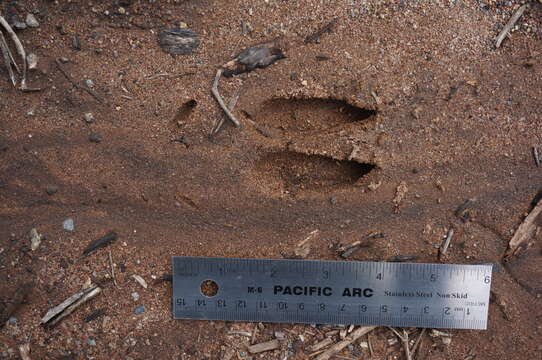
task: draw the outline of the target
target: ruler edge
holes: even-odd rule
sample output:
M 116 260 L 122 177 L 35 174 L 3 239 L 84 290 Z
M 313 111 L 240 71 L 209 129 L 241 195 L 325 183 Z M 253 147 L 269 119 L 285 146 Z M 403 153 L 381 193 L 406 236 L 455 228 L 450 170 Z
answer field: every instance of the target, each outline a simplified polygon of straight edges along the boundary
M 182 259 L 199 260 L 227 261 L 229 260 L 247 262 L 263 261 L 276 262 L 293 262 L 334 263 L 356 263 L 383 264 L 401 265 L 400 264 L 436 266 L 442 268 L 448 268 L 458 266 L 467 266 L 467 267 L 483 269 L 491 275 L 488 294 L 487 296 L 486 319 L 484 323 L 484 327 L 474 328 L 452 327 L 428 327 L 426 328 L 449 329 L 476 330 L 487 330 L 489 323 L 489 312 L 491 287 L 493 282 L 493 271 L 496 264 L 492 263 L 474 264 L 450 264 L 428 263 L 400 262 L 381 261 L 335 260 L 309 259 L 284 259 L 262 258 L 235 258 L 219 257 L 197 256 L 185 256 L 171 255 L 172 267 L 172 299 L 171 308 L 173 320 L 220 321 L 261 322 L 256 320 L 242 320 L 220 319 L 200 319 L 181 317 L 176 317 L 174 308 L 175 276 L 174 267 L 176 258 Z M 312 324 L 308 322 L 287 322 L 266 320 L 265 323 L 304 324 Z M 383 325 L 366 324 L 368 326 L 387 326 Z M 424 328 L 422 325 L 416 328 Z

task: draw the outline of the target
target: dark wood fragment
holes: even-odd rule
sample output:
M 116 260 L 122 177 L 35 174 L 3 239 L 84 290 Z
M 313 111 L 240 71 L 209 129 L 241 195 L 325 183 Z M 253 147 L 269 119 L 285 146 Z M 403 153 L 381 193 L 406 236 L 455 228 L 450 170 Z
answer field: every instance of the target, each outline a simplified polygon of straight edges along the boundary
M 86 317 L 84 320 L 87 323 L 92 321 L 106 314 L 104 309 L 98 309 Z
M 87 256 L 98 249 L 105 247 L 109 245 L 114 242 L 117 238 L 117 233 L 112 231 L 100 238 L 91 242 L 83 252 L 83 256 L 85 257 Z

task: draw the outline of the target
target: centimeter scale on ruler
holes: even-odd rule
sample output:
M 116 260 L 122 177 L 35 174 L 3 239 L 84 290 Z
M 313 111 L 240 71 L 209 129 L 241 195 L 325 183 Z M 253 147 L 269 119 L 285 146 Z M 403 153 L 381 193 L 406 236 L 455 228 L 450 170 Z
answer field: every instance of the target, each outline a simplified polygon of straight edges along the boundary
M 189 319 L 330 324 L 352 324 L 412 327 L 486 329 L 492 270 L 492 265 L 470 265 L 360 262 L 301 260 L 237 259 L 193 257 L 173 257 L 173 314 L 175 319 Z M 212 292 L 204 291 L 205 284 L 211 285 Z

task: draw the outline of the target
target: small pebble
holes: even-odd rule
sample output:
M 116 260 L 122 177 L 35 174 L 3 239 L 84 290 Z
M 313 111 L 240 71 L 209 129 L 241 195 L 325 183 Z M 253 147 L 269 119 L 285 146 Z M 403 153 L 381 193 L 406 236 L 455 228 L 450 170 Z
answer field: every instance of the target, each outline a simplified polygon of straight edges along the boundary
M 65 64 L 69 62 L 69 59 L 65 57 L 60 57 L 59 60 L 61 63 Z
M 92 80 L 88 79 L 84 81 L 86 86 L 89 88 L 93 88 L 94 86 L 94 84 Z
M 88 338 L 87 340 L 87 344 L 90 346 L 96 346 L 96 342 L 95 339 L 91 338 Z
M 17 30 L 23 30 L 27 28 L 27 27 L 26 23 L 19 21 L 15 21 L 13 25 Z
M 75 230 L 74 223 L 73 219 L 69 218 L 63 222 L 63 228 L 68 231 L 73 231 Z
M 86 113 L 83 115 L 83 119 L 84 119 L 86 123 L 92 123 L 96 120 L 95 119 L 92 113 L 88 112 L 90 113 Z
M 138 301 L 140 297 L 140 296 L 137 292 L 133 292 L 131 295 L 134 301 Z
M 48 195 L 52 195 L 56 193 L 58 190 L 58 186 L 55 185 L 51 185 L 46 188 L 46 192 Z
M 100 143 L 102 140 L 101 136 L 98 134 L 91 134 L 89 137 L 89 141 L 92 142 L 96 143 Z
M 335 197 L 331 197 L 333 198 L 330 198 L 330 202 L 332 205 L 336 205 L 338 201 L 337 200 Z
M 144 305 L 141 305 L 137 307 L 134 310 L 134 314 L 136 315 L 140 315 L 144 313 L 145 311 L 146 310 Z
M 35 28 L 39 27 L 39 23 L 33 14 L 29 13 L 26 18 L 26 24 L 30 27 Z
M 123 7 L 119 7 L 118 12 L 120 12 L 118 13 L 122 15 L 126 14 L 126 9 Z
M 188 28 L 188 27 L 187 23 L 186 23 L 182 21 L 180 21 L 178 25 L 179 25 L 179 28 L 184 29 Z
M 17 325 L 18 319 L 15 317 L 10 317 L 9 320 L 8 319 L 10 325 Z
M 35 113 L 34 109 L 30 109 L 32 110 L 28 110 L 26 114 L 28 116 L 34 116 L 35 114 Z

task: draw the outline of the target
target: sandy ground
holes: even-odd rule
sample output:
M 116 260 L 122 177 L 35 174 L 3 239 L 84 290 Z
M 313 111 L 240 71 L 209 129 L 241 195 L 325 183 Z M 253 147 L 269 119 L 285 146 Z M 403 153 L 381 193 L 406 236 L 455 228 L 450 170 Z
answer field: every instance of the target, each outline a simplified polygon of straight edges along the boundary
M 495 263 L 488 331 L 454 331 L 450 345 L 424 335 L 417 359 L 533 359 L 542 357 L 541 235 L 537 235 L 530 249 L 506 264 L 501 261 L 508 242 L 542 191 L 542 169 L 533 161 L 533 146 L 542 146 L 542 24 L 542 6 L 535 4 L 518 23 L 518 27 L 497 51 L 493 40 L 520 3 L 515 1 L 395 1 L 239 0 L 121 1 L 20 1 L 17 10 L 23 18 L 35 9 L 41 26 L 18 31 L 26 49 L 39 55 L 38 69 L 30 73 L 29 84 L 44 90 L 26 94 L 13 88 L 3 64 L 0 68 L 0 301 L 4 309 L 15 300 L 16 290 L 31 282 L 27 298 L 0 331 L 0 358 L 16 359 L 19 344 L 30 343 L 32 359 L 220 359 L 224 358 L 307 359 L 309 346 L 334 328 L 286 324 L 254 324 L 171 320 L 171 283 L 154 281 L 170 271 L 172 255 L 274 258 L 292 257 L 296 244 L 317 228 L 308 258 L 335 260 L 337 244 L 352 242 L 371 232 L 385 232 L 387 237 L 353 254 L 352 260 L 386 261 L 398 255 L 414 255 L 417 262 L 438 262 L 437 249 L 450 226 L 456 231 L 445 263 Z M 243 125 L 235 129 L 228 120 L 216 136 L 208 134 L 223 114 L 209 91 L 217 68 L 247 46 L 279 37 L 284 41 L 286 57 L 269 67 L 221 81 L 220 88 L 226 99 L 240 93 L 234 112 Z M 118 287 L 105 280 L 102 293 L 50 330 L 38 325 L 45 311 L 81 289 L 86 282 L 109 279 L 108 249 L 112 251 Z M 201 42 L 194 54 L 172 57 L 161 50 L 156 40 L 162 26 L 178 26 L 181 21 L 197 33 Z M 381 327 L 371 333 L 375 359 L 404 359 L 400 344 L 388 344 L 395 335 Z M 275 339 L 275 331 L 284 333 L 280 349 L 258 355 L 247 354 L 245 345 L 252 339 L 229 333 L 236 330 L 252 332 L 254 343 Z M 59 56 L 70 60 L 62 66 L 78 83 L 91 78 L 96 92 L 108 102 L 104 106 L 68 82 L 54 63 Z M 80 258 L 87 244 L 112 230 L 120 236 L 111 246 Z M 342 359 L 370 359 L 368 351 L 358 343 L 341 353 Z M 336 17 L 337 25 L 314 44 L 302 41 Z M 468 199 L 475 199 L 466 222 L 457 218 L 453 212 Z M 29 231 L 35 227 L 45 238 L 37 250 L 30 251 Z M 407 190 L 399 204 L 392 202 L 401 183 Z M 83 319 L 101 308 L 105 315 L 87 323 Z M 131 277 L 138 273 L 150 285 L 146 290 Z M 75 231 L 64 231 L 62 221 L 72 218 Z M 71 46 L 75 35 L 81 40 L 80 52 Z M 90 111 L 96 120 L 88 124 L 82 117 Z M 144 314 L 133 314 L 139 305 L 145 305 Z M 89 141 L 91 135 L 100 135 L 101 143 Z M 149 78 L 162 73 L 182 75 Z

